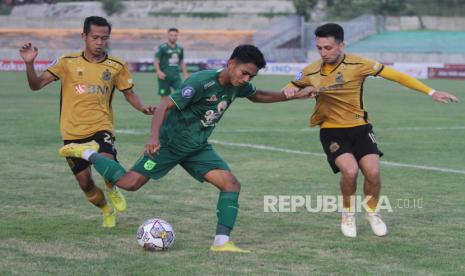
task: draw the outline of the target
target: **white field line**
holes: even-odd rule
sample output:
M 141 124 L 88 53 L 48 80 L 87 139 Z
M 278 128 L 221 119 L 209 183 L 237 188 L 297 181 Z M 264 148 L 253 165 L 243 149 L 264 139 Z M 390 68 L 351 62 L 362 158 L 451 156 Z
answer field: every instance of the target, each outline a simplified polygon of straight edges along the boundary
M 214 132 L 221 133 L 248 133 L 273 132 L 277 133 L 282 132 L 282 133 L 303 132 L 318 132 L 320 128 L 313 128 L 305 127 L 307 128 L 297 129 L 273 128 L 256 128 L 250 129 L 246 128 L 242 129 L 218 129 Z M 465 130 L 465 126 L 447 126 L 445 127 L 404 127 L 382 128 L 374 128 L 375 131 L 436 131 L 459 130 Z M 120 129 L 116 131 L 120 133 L 131 134 L 148 134 L 148 130 L 146 131 L 131 129 Z
M 235 147 L 247 148 L 279 152 L 301 155 L 324 157 L 326 154 L 319 153 L 288 149 L 256 144 L 237 143 L 221 141 L 212 139 L 208 141 L 213 144 Z M 386 161 L 379 161 L 383 165 L 394 167 L 408 168 L 422 170 L 440 172 L 459 174 L 465 175 L 465 170 L 461 170 L 445 168 L 412 164 L 401 163 Z M 120 133 L 134 135 L 148 135 L 148 131 L 144 131 L 132 129 L 119 129 L 115 132 Z

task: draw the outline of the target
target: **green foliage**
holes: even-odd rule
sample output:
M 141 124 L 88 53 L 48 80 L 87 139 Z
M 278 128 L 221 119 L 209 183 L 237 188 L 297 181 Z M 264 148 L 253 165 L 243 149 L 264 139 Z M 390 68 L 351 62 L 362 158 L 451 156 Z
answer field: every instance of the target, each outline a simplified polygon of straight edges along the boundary
M 329 17 L 334 20 L 347 20 L 365 14 L 376 14 L 390 16 L 463 16 L 465 13 L 465 0 L 432 0 L 428 1 L 418 0 L 328 0 L 327 5 Z
M 277 13 L 268 12 L 266 13 L 258 13 L 257 16 L 265 17 L 267 18 L 271 18 L 283 16 L 288 16 L 292 14 L 290 13 L 283 12 Z
M 305 20 L 308 21 L 310 17 L 310 11 L 314 8 L 318 1 L 319 0 L 293 0 L 294 6 L 297 14 L 304 16 Z
M 120 0 L 101 0 L 103 7 L 103 8 L 109 16 L 114 15 L 112 14 L 117 14 L 121 13 L 124 9 L 124 3 Z
M 193 13 L 185 12 L 150 12 L 149 15 L 157 17 L 158 16 L 178 17 L 183 16 L 191 17 L 204 18 L 218 18 L 227 17 L 229 13 L 217 12 L 197 12 Z
M 13 7 L 14 6 L 3 4 L 4 3 L 0 3 L 0 15 L 8 15 L 10 14 Z

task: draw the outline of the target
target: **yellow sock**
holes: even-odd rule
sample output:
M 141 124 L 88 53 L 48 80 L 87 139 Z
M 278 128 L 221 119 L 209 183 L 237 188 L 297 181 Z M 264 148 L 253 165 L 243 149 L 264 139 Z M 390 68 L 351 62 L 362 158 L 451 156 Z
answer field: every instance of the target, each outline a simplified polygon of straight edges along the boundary
M 84 192 L 88 200 L 89 201 L 96 206 L 100 208 L 102 208 L 106 203 L 107 205 L 106 200 L 103 193 L 98 187 L 94 186 L 90 191 Z
M 105 202 L 104 206 L 102 208 L 101 206 L 102 213 L 112 213 L 112 208 L 109 204 Z
M 377 211 L 378 199 L 378 198 L 371 196 L 369 197 L 371 197 L 367 202 L 367 212 L 372 213 L 376 212 Z

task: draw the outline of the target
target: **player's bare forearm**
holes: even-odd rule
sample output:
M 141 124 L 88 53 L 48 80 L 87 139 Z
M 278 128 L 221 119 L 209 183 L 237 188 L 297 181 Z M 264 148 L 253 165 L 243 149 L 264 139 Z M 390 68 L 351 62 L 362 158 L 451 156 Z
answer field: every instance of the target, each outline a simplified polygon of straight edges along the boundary
M 256 103 L 272 103 L 277 102 L 284 101 L 288 100 L 283 92 L 275 92 L 267 91 L 257 90 L 255 94 L 251 96 L 248 97 L 249 100 Z
M 26 63 L 26 72 L 29 86 L 31 90 L 35 91 L 39 90 L 54 80 L 55 80 L 55 78 L 52 74 L 47 71 L 46 71 L 40 76 L 38 76 L 36 72 L 34 67 L 33 62 L 29 63 Z
M 174 107 L 174 104 L 169 97 L 163 97 L 158 106 L 152 118 L 151 131 L 150 137 L 148 142 L 144 148 L 144 152 L 151 156 L 159 151 L 160 147 L 160 143 L 159 138 L 160 129 L 165 119 L 168 110 Z
M 124 95 L 126 100 L 137 110 L 147 115 L 153 115 L 154 111 L 155 111 L 156 107 L 152 106 L 146 106 L 135 92 L 131 89 L 124 91 Z
M 181 69 L 184 79 L 187 79 L 189 75 L 188 76 L 187 67 L 184 61 L 183 62 L 182 60 L 180 65 Z
M 31 90 L 35 91 L 40 89 L 40 79 L 36 74 L 33 62 L 29 62 L 31 63 L 26 63 L 26 71 L 28 83 Z
M 312 86 L 303 89 L 289 90 L 283 90 L 280 92 L 274 92 L 258 90 L 255 94 L 247 98 L 253 102 L 264 103 L 271 103 L 296 99 L 310 98 L 310 94 L 313 90 Z

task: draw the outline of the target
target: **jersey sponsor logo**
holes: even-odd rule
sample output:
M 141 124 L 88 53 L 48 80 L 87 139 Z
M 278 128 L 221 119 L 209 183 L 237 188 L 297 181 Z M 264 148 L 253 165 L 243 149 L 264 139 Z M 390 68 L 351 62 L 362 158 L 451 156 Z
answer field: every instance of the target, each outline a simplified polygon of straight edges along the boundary
M 337 151 L 340 147 L 338 143 L 336 142 L 331 142 L 330 146 L 329 147 L 331 153 L 333 153 Z
M 181 91 L 181 93 L 182 97 L 187 98 L 192 98 L 194 96 L 195 92 L 194 88 L 191 86 L 188 86 L 184 87 Z
M 295 77 L 296 82 L 297 81 L 301 80 L 303 76 L 303 72 L 301 71 L 297 73 Z
M 155 162 L 151 160 L 147 160 L 144 164 L 144 169 L 147 170 L 152 170 L 156 165 L 156 163 Z
M 100 94 L 105 95 L 109 93 L 110 91 L 110 87 L 106 86 L 94 85 L 93 84 L 89 85 L 82 84 L 79 84 L 75 85 L 75 90 L 76 94 L 80 95 L 86 93 L 86 92 L 89 94 Z
M 217 106 L 217 110 L 210 110 L 206 111 L 204 115 L 204 119 L 200 121 L 204 127 L 211 127 L 216 125 L 216 123 L 228 107 L 228 102 L 226 101 L 221 101 Z
M 204 85 L 204 89 L 207 89 L 215 84 L 215 81 L 211 81 L 209 82 Z
M 80 95 L 86 92 L 86 86 L 82 84 L 77 84 L 75 87 L 76 94 Z
M 213 95 L 205 101 L 210 102 L 214 102 L 218 101 L 218 99 L 216 95 Z
M 110 81 L 111 79 L 111 73 L 107 68 L 102 74 L 101 79 L 104 81 Z

